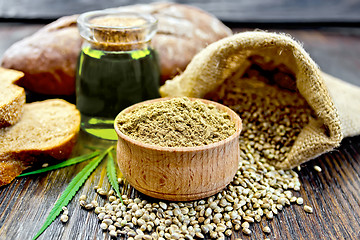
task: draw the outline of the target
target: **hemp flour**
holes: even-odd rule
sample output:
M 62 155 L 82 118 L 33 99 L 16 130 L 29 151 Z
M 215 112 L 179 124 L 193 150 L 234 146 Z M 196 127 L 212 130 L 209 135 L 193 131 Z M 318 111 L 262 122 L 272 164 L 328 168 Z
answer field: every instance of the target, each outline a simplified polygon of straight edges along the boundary
M 229 115 L 225 112 L 218 109 L 213 104 L 206 104 L 198 100 L 192 101 L 185 97 L 181 98 L 176 98 L 144 105 L 119 116 L 117 123 L 121 132 L 136 140 L 140 141 L 144 143 L 166 147 L 192 147 L 206 145 L 223 140 L 235 133 L 235 124 L 231 120 Z

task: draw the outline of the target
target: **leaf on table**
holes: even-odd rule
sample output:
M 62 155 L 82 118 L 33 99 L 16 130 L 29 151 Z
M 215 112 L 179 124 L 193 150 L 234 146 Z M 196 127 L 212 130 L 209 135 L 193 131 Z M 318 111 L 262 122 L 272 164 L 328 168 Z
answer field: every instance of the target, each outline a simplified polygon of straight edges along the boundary
M 112 155 L 111 151 L 107 154 L 109 155 L 107 163 L 107 169 L 106 167 L 107 172 L 107 176 L 110 183 L 112 187 L 115 191 L 120 199 L 120 200 L 124 205 L 119 188 L 118 179 L 116 171 L 116 167 L 114 163 L 113 155 Z
M 85 148 L 96 151 L 104 151 L 107 149 L 105 148 L 96 146 L 92 146 L 86 145 L 83 147 Z
M 65 167 L 73 165 L 93 158 L 99 155 L 101 153 L 98 151 L 94 152 L 89 154 L 83 155 L 69 159 L 58 164 L 43 168 L 33 171 L 21 174 L 16 177 L 21 177 L 30 175 L 37 174 L 49 171 L 54 170 Z
M 62 207 L 67 205 L 72 199 L 91 174 L 93 172 L 103 159 L 113 147 L 109 147 L 106 151 L 102 152 L 99 156 L 95 158 L 84 167 L 73 179 L 69 184 L 56 203 L 46 219 L 44 224 L 35 236 L 33 240 L 37 239 L 55 219 L 62 211 Z

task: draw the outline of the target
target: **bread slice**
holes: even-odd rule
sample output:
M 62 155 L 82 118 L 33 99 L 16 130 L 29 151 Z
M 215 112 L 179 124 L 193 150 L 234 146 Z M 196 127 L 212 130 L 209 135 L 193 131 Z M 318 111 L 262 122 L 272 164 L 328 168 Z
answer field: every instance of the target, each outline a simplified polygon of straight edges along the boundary
M 75 144 L 80 127 L 80 114 L 74 105 L 59 99 L 54 99 L 25 104 L 23 113 L 19 122 L 15 125 L 0 129 L 0 186 L 10 183 L 16 176 L 36 162 L 43 158 L 54 158 L 60 160 L 65 159 L 69 157 Z
M 0 68 L 0 128 L 9 126 L 15 124 L 19 119 L 21 115 L 23 107 L 25 103 L 25 93 L 24 89 L 20 87 L 15 85 L 14 83 L 25 75 L 22 72 L 3 68 Z

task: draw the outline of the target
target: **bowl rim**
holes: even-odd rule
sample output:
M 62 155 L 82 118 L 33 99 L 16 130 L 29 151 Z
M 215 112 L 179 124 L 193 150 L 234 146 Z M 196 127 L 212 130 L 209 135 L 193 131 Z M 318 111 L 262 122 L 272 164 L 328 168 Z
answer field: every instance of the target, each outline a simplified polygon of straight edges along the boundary
M 197 146 L 193 147 L 167 147 L 144 143 L 140 141 L 136 140 L 121 132 L 118 127 L 117 120 L 120 114 L 127 112 L 142 105 L 157 102 L 169 100 L 175 98 L 179 97 L 162 97 L 164 98 L 159 98 L 143 101 L 130 106 L 122 110 L 116 117 L 114 121 L 114 128 L 118 136 L 118 141 L 120 138 L 134 145 L 136 145 L 142 148 L 161 151 L 168 152 L 196 152 L 215 148 L 226 144 L 234 140 L 234 138 L 238 138 L 242 130 L 242 121 L 239 115 L 232 110 L 228 107 L 224 105 L 207 99 L 186 97 L 192 101 L 199 100 L 207 104 L 213 104 L 219 109 L 225 110 L 230 116 L 233 121 L 234 121 L 236 130 L 232 135 L 223 140 L 206 145 Z

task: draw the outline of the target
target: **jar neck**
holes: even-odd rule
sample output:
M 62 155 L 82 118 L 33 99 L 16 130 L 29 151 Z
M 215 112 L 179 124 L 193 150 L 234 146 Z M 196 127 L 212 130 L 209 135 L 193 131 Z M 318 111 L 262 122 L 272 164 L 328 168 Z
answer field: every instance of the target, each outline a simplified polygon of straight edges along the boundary
M 91 48 L 106 51 L 130 51 L 149 48 L 152 37 L 156 34 L 157 21 L 152 15 L 124 12 L 108 11 L 104 10 L 102 11 L 98 11 L 85 13 L 79 16 L 78 21 L 78 26 L 80 34 L 89 44 Z
M 104 51 L 127 51 L 142 50 L 150 48 L 150 41 L 146 42 L 133 43 L 129 44 L 125 43 L 120 44 L 102 43 L 88 41 L 86 40 L 83 45 L 83 49 L 85 47 L 89 47 L 92 49 L 94 49 Z
M 116 51 L 114 52 L 121 51 L 127 51 L 142 50 L 146 49 L 150 47 L 150 41 L 146 42 L 128 43 L 101 43 L 97 42 L 85 41 L 83 46 L 85 47 L 89 47 L 93 49 L 104 51 Z

